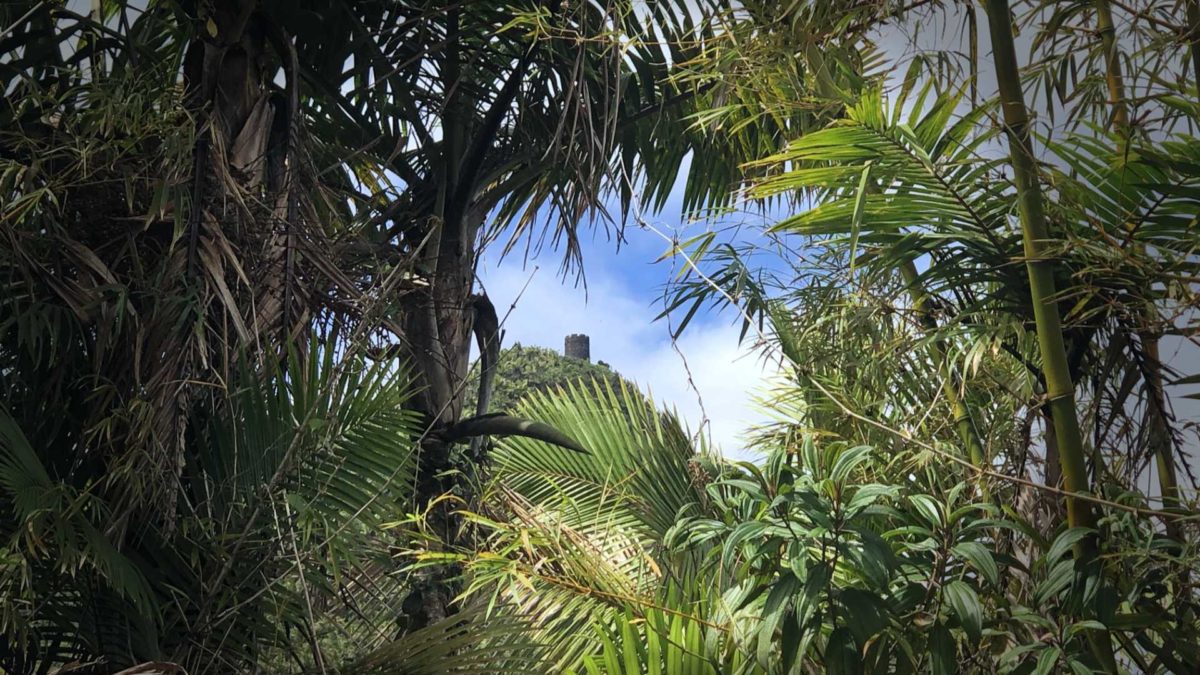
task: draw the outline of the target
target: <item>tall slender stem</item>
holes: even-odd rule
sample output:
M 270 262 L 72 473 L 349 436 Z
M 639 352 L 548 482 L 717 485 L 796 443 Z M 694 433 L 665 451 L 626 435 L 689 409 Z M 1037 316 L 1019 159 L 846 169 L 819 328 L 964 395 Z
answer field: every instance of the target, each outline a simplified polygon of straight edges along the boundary
M 1124 83 L 1120 63 L 1120 56 L 1117 49 L 1115 28 L 1110 3 L 1106 0 L 1094 0 L 1093 4 L 1097 15 L 1097 30 L 1101 40 L 1105 66 L 1105 76 L 1112 112 L 1112 126 L 1122 138 L 1124 143 L 1128 142 L 1130 131 L 1130 122 Z
M 1026 265 L 1044 377 L 1057 440 L 1064 484 L 1070 494 L 1065 498 L 1069 526 L 1095 528 L 1097 523 L 1091 504 L 1073 495 L 1089 491 L 1087 465 L 1057 300 L 1054 259 L 1048 256 L 1047 245 L 1050 235 L 1044 208 L 1044 199 L 1031 144 L 1028 118 L 1012 32 L 1012 16 L 1007 0 L 985 0 L 1001 106 L 1009 144 Z M 1088 637 L 1092 650 L 1102 667 L 1109 672 L 1117 671 L 1111 640 L 1106 634 Z M 1075 556 L 1085 564 L 1096 561 L 1098 545 L 1096 536 L 1088 536 L 1075 545 Z
M 1169 508 L 1178 506 L 1178 491 L 1171 434 L 1167 424 L 1163 391 L 1162 365 L 1159 359 L 1159 337 L 1154 328 L 1155 312 L 1152 304 L 1147 304 L 1139 314 L 1143 324 L 1136 330 L 1145 356 L 1144 370 L 1149 402 L 1148 423 L 1150 427 L 1148 436 L 1151 449 L 1155 455 L 1159 486 L 1164 506 Z M 1113 126 L 1121 141 L 1121 155 L 1127 155 L 1133 132 L 1128 109 L 1122 70 L 1117 49 L 1117 38 L 1109 0 L 1093 0 L 1097 18 L 1097 27 L 1104 51 L 1105 77 L 1111 100 Z M 1167 520 L 1167 535 L 1180 538 L 1179 526 L 1172 520 Z M 1200 5 L 1197 0 L 1189 0 L 1189 22 L 1195 8 Z M 1200 60 L 1200 52 L 1193 38 L 1192 56 Z M 1194 32 L 1198 26 L 1190 25 Z M 1144 248 L 1137 246 L 1139 253 Z
M 1147 377 L 1151 398 L 1151 443 L 1155 446 L 1160 488 L 1164 507 L 1168 509 L 1180 507 L 1180 499 L 1170 431 L 1165 422 L 1163 384 L 1158 335 L 1150 334 L 1148 340 L 1144 337 L 1143 349 L 1147 360 Z M 1178 523 L 1172 519 L 1167 521 L 1168 533 L 1179 537 Z
M 1060 450 L 1060 461 L 1066 489 L 1071 492 L 1085 492 L 1089 489 L 1083 441 L 1075 406 L 1074 387 L 1069 371 L 1054 276 L 1054 260 L 1046 255 L 1049 233 L 1045 215 L 1042 190 L 1038 177 L 1029 134 L 1029 121 L 1020 80 L 1011 26 L 1011 16 L 1007 0 L 986 0 L 995 66 L 1017 190 L 1017 204 L 1022 230 L 1026 266 L 1031 288 L 1031 296 L 1048 397 Z M 1094 527 L 1097 521 L 1088 502 L 1068 497 L 1066 501 L 1070 526 Z
M 1200 0 L 1187 0 L 1186 15 L 1188 26 L 1188 37 L 1193 69 L 1193 77 L 1200 96 Z
M 978 468 L 987 468 L 988 458 L 969 409 L 961 395 L 962 381 L 958 374 L 947 360 L 945 344 L 939 339 L 932 342 L 931 350 L 941 372 L 943 394 L 951 405 L 960 439 L 968 451 L 972 463 Z M 937 323 L 929 311 L 927 294 L 920 283 L 918 272 L 913 261 L 907 261 L 902 265 L 901 270 L 919 322 L 926 333 L 933 334 L 937 329 Z M 981 475 L 980 482 L 980 491 L 986 499 L 990 493 Z

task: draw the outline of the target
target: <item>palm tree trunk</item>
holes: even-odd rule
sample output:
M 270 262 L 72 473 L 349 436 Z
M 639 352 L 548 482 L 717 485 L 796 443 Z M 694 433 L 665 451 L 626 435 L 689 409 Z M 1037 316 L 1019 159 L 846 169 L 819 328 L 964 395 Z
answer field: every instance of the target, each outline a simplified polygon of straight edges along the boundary
M 430 278 L 428 287 L 409 298 L 402 310 L 410 351 L 422 390 L 416 405 L 433 432 L 422 439 L 416 486 L 417 508 L 429 508 L 425 522 L 445 546 L 452 548 L 457 544 L 461 520 L 449 505 L 438 502 L 460 483 L 449 443 L 440 437 L 440 430 L 458 419 L 463 401 L 459 376 L 465 379 L 465 363 L 458 363 L 460 334 L 471 329 L 463 323 L 471 278 L 463 278 L 473 270 L 469 259 L 464 259 L 469 244 L 456 237 L 460 224 L 452 195 L 460 176 L 460 160 L 466 131 L 460 78 L 459 9 L 446 7 L 447 46 L 443 53 L 441 78 L 447 94 L 442 113 L 443 134 L 437 195 L 427 222 L 431 230 L 425 250 L 421 251 L 422 266 Z M 455 578 L 461 573 L 456 565 L 426 569 L 413 576 L 402 604 L 401 631 L 407 633 L 419 630 L 456 613 L 452 602 L 459 589 Z
M 1070 527 L 1095 528 L 1097 523 L 1091 503 L 1074 496 L 1089 490 L 1085 450 L 1077 413 L 1073 382 L 1070 376 L 1061 320 L 1057 303 L 1054 260 L 1046 256 L 1049 234 L 1040 182 L 1030 140 L 1028 112 L 1025 105 L 1012 30 L 1012 16 L 1007 0 L 986 0 L 993 56 L 1017 193 L 1017 202 L 1037 333 L 1050 410 L 1059 447 L 1060 463 L 1066 490 L 1070 493 L 1066 498 L 1067 517 Z M 1106 671 L 1114 672 L 1116 668 L 1110 639 L 1105 635 L 1092 640 L 1093 651 Z M 1083 562 L 1095 561 L 1099 542 L 1095 536 L 1083 538 L 1075 547 L 1075 555 Z
M 977 468 L 988 469 L 988 458 L 969 408 L 961 397 L 962 381 L 958 374 L 947 361 L 945 345 L 939 340 L 935 340 L 930 348 L 941 372 L 943 394 L 951 405 L 960 439 L 969 454 L 971 461 Z M 937 330 L 936 321 L 929 311 L 927 295 L 919 282 L 919 276 L 913 261 L 907 261 L 901 268 L 918 320 L 927 333 L 932 334 Z M 980 476 L 980 491 L 986 499 L 989 493 L 984 477 Z
M 1112 108 L 1112 127 L 1128 142 L 1130 129 L 1129 118 L 1123 78 L 1119 60 L 1120 56 L 1116 46 L 1116 35 L 1110 3 L 1106 0 L 1094 0 L 1094 5 L 1097 15 L 1097 31 L 1100 37 L 1104 55 L 1106 83 Z
M 1146 366 L 1151 399 L 1150 411 L 1151 423 L 1150 437 L 1155 449 L 1159 482 L 1163 504 L 1166 509 L 1177 508 L 1181 505 L 1174 460 L 1173 445 L 1169 429 L 1166 423 L 1166 415 L 1158 336 L 1153 334 L 1147 334 L 1143 347 L 1147 362 Z M 1167 533 L 1176 538 L 1180 536 L 1178 523 L 1173 520 L 1167 520 Z
M 1187 0 L 1186 17 L 1188 25 L 1190 49 L 1193 69 L 1193 78 L 1199 91 L 1200 89 L 1200 0 Z
M 1143 308 L 1141 313 L 1142 324 L 1136 332 L 1145 354 L 1144 370 L 1149 403 L 1148 409 L 1149 443 L 1156 459 L 1159 486 L 1164 506 L 1170 508 L 1178 506 L 1178 491 L 1171 434 L 1167 423 L 1161 366 L 1159 358 L 1159 337 L 1153 327 L 1154 312 L 1152 305 Z M 1121 140 L 1122 154 L 1127 154 L 1132 132 L 1110 3 L 1106 0 L 1094 0 L 1097 17 L 1097 27 L 1104 52 L 1105 76 L 1112 106 L 1112 124 Z M 1200 1 L 1188 0 L 1189 22 L 1200 21 Z M 1181 533 L 1175 520 L 1167 520 L 1166 525 L 1168 536 L 1178 539 Z M 1200 47 L 1192 40 L 1192 57 L 1200 60 Z M 1200 70 L 1196 75 L 1200 83 Z

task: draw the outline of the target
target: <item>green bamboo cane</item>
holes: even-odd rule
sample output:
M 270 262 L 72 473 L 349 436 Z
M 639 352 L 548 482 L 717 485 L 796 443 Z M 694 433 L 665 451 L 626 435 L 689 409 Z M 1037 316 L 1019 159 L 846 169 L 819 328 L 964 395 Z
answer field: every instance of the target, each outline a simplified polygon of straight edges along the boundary
M 1029 135 L 1029 122 L 1020 81 L 1011 27 L 1011 16 L 1007 0 L 985 0 L 1003 114 L 1009 140 L 1027 270 L 1048 398 L 1059 446 L 1065 487 L 1070 492 L 1087 492 L 1088 484 L 1084 447 L 1076 410 L 1073 383 L 1070 377 L 1061 321 L 1057 303 L 1053 261 L 1046 253 L 1049 236 L 1041 190 Z M 1074 527 L 1095 527 L 1096 519 L 1089 502 L 1068 496 L 1066 500 L 1069 524 Z M 1094 550 L 1095 544 L 1083 544 Z
M 1055 263 L 1047 254 L 1048 227 L 1044 210 L 1043 196 L 1031 145 L 1028 114 L 1024 100 L 1012 31 L 1012 17 L 1007 0 L 985 0 L 1002 111 L 1009 143 L 1026 264 L 1049 407 L 1052 414 L 1065 488 L 1070 494 L 1065 498 L 1068 522 L 1071 527 L 1095 528 L 1097 523 L 1091 504 L 1072 495 L 1086 492 L 1089 488 L 1084 448 L 1056 296 Z M 1108 672 L 1117 672 L 1111 641 L 1107 634 L 1089 636 L 1089 643 L 1101 666 Z M 1099 545 L 1095 536 L 1083 538 L 1074 548 L 1076 557 L 1085 563 L 1096 559 Z

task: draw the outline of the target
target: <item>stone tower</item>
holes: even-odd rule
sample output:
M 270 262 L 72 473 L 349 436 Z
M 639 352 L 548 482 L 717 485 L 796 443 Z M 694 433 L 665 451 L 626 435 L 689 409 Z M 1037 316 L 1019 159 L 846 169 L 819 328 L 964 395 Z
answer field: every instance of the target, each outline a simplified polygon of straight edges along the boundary
M 590 362 L 590 339 L 588 335 L 584 334 L 572 334 L 566 336 L 564 344 L 564 355 L 571 358 L 575 358 Z

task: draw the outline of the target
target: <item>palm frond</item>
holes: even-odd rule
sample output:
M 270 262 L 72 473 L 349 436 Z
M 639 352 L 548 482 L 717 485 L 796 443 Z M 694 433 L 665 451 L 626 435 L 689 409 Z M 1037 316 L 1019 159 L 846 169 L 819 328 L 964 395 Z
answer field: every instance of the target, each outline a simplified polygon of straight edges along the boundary
M 589 453 L 584 455 L 529 439 L 510 437 L 499 441 L 493 456 L 498 479 L 538 507 L 554 509 L 561 493 L 569 496 L 572 513 L 560 514 L 575 526 L 595 521 L 602 512 L 621 520 L 621 525 L 650 538 L 659 538 L 682 512 L 695 507 L 699 499 L 690 481 L 688 464 L 695 452 L 687 435 L 673 416 L 659 412 L 652 403 L 626 385 L 594 381 L 590 383 L 573 383 L 556 393 L 536 393 L 524 399 L 517 409 L 524 416 L 543 421 L 578 441 Z M 620 513 L 613 513 L 613 504 L 621 504 Z

